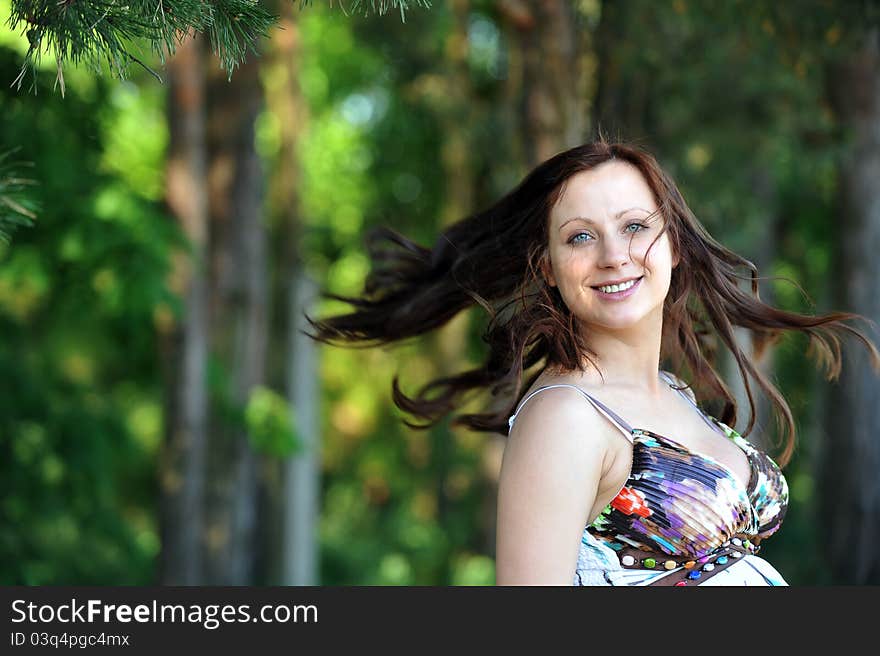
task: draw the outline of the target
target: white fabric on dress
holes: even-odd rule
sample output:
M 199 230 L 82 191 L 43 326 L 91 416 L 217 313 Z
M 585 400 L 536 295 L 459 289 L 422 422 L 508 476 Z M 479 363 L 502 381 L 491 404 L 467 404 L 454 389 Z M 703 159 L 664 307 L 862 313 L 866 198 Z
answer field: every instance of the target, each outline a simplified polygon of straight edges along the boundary
M 581 542 L 573 585 L 578 586 L 641 586 L 648 585 L 659 578 L 673 573 L 681 569 L 668 570 L 631 569 L 622 567 L 616 552 L 585 530 Z M 781 574 L 766 560 L 754 555 L 745 555 L 732 565 L 706 579 L 705 582 L 687 582 L 691 585 L 722 586 L 788 586 Z

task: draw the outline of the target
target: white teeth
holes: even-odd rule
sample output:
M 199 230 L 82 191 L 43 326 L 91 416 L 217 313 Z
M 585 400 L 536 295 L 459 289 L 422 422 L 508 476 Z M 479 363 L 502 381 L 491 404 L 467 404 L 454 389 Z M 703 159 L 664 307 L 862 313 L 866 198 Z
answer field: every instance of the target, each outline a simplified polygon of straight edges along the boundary
M 615 285 L 599 287 L 600 290 L 606 293 L 612 293 L 625 290 L 631 288 L 637 281 L 637 279 L 623 283 L 619 285 Z

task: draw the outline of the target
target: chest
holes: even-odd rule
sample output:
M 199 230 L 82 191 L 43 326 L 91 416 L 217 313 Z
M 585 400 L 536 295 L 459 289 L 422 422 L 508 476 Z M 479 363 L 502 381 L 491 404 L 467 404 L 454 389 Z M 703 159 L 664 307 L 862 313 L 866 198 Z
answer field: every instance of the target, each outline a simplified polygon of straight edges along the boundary
M 746 451 L 725 435 L 718 431 L 705 437 L 701 440 L 688 439 L 687 433 L 684 440 L 678 439 L 678 434 L 644 429 L 648 439 L 660 440 L 661 444 L 677 448 L 688 455 L 693 462 L 713 464 L 718 466 L 739 483 L 742 488 L 748 489 L 752 478 L 752 463 Z
M 734 477 L 743 488 L 747 490 L 752 474 L 752 464 L 745 451 L 713 425 L 692 405 L 688 403 L 688 407 L 683 408 L 675 403 L 664 409 L 644 409 L 640 412 L 632 411 L 627 417 L 634 428 L 650 431 L 664 437 L 666 446 L 673 441 L 676 446 L 687 450 L 697 463 L 703 458 L 712 460 Z M 620 438 L 619 434 L 610 443 L 614 445 L 600 485 L 591 516 L 596 517 L 627 483 L 633 473 L 633 457 L 635 446 Z
M 752 471 L 752 465 L 746 452 L 735 442 L 724 434 L 721 429 L 689 402 L 675 392 L 660 404 L 642 405 L 630 403 L 627 407 L 627 420 L 634 429 L 639 429 L 659 435 L 685 449 L 695 456 L 702 456 L 715 461 L 732 475 L 744 488 L 748 487 Z M 629 475 L 632 457 L 632 446 L 621 440 L 616 446 L 614 454 L 614 464 L 610 469 L 618 481 L 622 476 L 621 486 Z M 624 399 L 612 399 L 615 405 L 620 408 Z

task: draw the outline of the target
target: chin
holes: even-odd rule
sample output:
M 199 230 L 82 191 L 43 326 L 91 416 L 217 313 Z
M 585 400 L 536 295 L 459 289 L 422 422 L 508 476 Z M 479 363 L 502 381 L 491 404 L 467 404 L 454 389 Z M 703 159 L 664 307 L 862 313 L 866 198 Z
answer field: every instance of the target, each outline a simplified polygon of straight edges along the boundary
M 608 319 L 599 319 L 593 318 L 582 320 L 579 322 L 589 330 L 591 328 L 597 328 L 609 331 L 617 331 L 629 329 L 639 325 L 643 317 L 617 317 L 612 320 Z
M 637 309 L 625 312 L 619 312 L 614 316 L 604 316 L 598 317 L 594 315 L 587 317 L 579 317 L 580 323 L 589 329 L 589 327 L 593 326 L 607 330 L 614 330 L 616 331 L 630 329 L 638 326 L 650 317 L 652 313 Z

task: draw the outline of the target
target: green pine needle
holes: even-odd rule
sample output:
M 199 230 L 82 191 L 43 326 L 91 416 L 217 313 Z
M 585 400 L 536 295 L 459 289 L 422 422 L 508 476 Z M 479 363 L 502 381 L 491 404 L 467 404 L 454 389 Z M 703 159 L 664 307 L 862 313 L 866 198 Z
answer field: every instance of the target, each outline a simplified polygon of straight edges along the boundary
M 8 243 L 15 228 L 32 224 L 37 217 L 35 203 L 24 194 L 25 187 L 37 184 L 35 180 L 21 177 L 17 170 L 20 167 L 31 167 L 33 163 L 9 161 L 12 155 L 18 148 L 0 154 L 0 242 Z
M 161 80 L 158 74 L 147 66 L 135 52 L 137 47 L 146 43 L 162 64 L 190 32 L 206 33 L 222 67 L 230 73 L 243 62 L 249 51 L 257 54 L 257 43 L 279 19 L 255 0 L 113 0 L 12 0 L 8 26 L 27 37 L 29 45 L 20 73 L 13 83 L 19 90 L 29 72 L 32 90 L 36 93 L 36 70 L 44 53 L 54 56 L 58 72 L 56 85 L 64 92 L 63 67 L 70 64 L 86 66 L 99 74 L 105 61 L 114 76 L 124 80 L 131 63 L 139 65 Z M 381 15 L 392 9 L 400 9 L 401 20 L 405 22 L 405 11 L 412 6 L 430 7 L 430 0 L 352 0 L 351 11 L 370 10 Z M 300 0 L 300 9 L 311 4 L 311 0 Z M 347 9 L 340 0 L 343 12 Z

